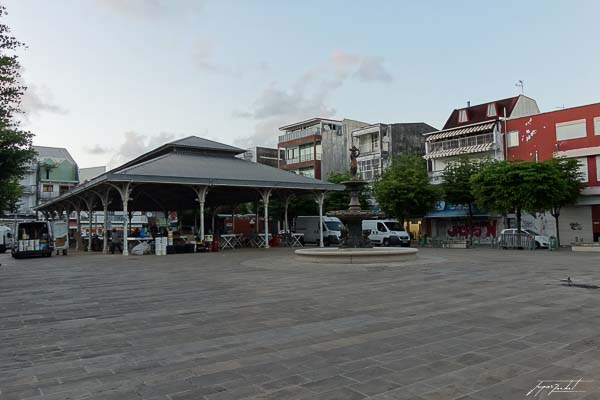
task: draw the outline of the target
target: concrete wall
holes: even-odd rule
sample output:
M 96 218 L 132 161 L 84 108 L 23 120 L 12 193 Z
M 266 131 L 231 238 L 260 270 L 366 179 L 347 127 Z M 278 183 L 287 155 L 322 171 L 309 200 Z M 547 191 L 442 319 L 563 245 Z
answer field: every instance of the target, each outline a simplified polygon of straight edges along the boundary
M 565 207 L 561 210 L 561 214 L 559 218 L 559 224 L 561 245 L 568 245 L 573 242 L 577 241 L 592 242 L 593 240 L 592 210 L 591 206 L 573 206 L 569 207 Z
M 425 139 L 423 135 L 425 133 L 436 131 L 437 129 L 425 123 L 396 123 L 391 125 L 391 130 L 390 147 L 391 157 L 396 157 L 406 152 L 417 152 L 420 154 L 425 154 Z
M 351 134 L 352 130 L 360 128 L 369 125 L 368 123 L 347 119 L 342 120 L 343 126 L 342 135 L 339 135 L 334 132 L 324 131 L 321 140 L 322 148 L 321 171 L 321 179 L 326 181 L 329 176 L 334 173 L 345 172 L 349 172 L 350 167 L 349 154 L 348 150 L 352 144 Z

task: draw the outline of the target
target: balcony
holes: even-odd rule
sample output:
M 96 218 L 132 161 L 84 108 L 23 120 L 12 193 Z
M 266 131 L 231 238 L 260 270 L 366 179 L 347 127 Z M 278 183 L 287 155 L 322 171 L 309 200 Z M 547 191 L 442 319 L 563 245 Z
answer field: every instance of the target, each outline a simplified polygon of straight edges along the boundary
M 483 152 L 493 149 L 495 144 L 493 132 L 472 136 L 428 143 L 428 149 L 427 154 L 423 157 L 426 159 L 448 157 L 464 154 Z
M 278 141 L 280 143 L 305 137 L 313 136 L 317 135 L 320 136 L 321 134 L 320 127 L 311 127 L 301 130 L 293 131 L 279 136 Z
M 430 180 L 431 183 L 434 184 L 439 184 L 443 183 L 443 176 L 442 176 L 444 171 L 432 171 L 428 173 Z
M 429 151 L 434 152 L 444 150 L 456 149 L 461 148 L 492 143 L 494 142 L 494 137 L 493 133 L 488 133 L 486 134 L 478 135 L 467 137 L 436 142 L 430 143 L 429 146 Z

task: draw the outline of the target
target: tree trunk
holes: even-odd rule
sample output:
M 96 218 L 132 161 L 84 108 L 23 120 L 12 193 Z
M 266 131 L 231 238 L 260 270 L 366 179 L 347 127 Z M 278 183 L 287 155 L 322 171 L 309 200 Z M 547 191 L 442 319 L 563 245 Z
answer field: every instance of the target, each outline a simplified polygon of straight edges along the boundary
M 473 232 L 474 228 L 473 223 L 473 215 L 472 204 L 470 203 L 468 204 L 469 216 L 468 218 L 469 230 L 470 244 L 473 245 Z
M 516 211 L 517 225 L 517 229 L 520 234 L 521 228 L 521 209 L 519 208 L 517 208 Z

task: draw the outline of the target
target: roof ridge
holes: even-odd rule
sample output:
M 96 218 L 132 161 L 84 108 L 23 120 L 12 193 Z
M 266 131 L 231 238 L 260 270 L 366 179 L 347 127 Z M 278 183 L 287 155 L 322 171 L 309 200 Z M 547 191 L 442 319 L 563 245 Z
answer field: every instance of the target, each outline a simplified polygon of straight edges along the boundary
M 177 153 L 172 152 L 168 152 L 166 153 L 158 156 L 154 158 L 149 159 L 136 164 L 134 164 L 115 172 L 116 173 L 123 173 L 123 171 L 130 170 L 128 169 L 140 167 L 149 163 L 166 157 L 175 154 L 179 154 Z M 113 171 L 111 170 L 112 171 L 107 171 L 107 173 Z

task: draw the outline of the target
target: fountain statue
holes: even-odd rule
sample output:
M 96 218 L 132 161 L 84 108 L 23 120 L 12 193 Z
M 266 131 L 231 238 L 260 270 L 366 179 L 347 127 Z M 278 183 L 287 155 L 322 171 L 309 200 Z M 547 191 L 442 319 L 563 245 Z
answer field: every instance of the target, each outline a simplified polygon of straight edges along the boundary
M 357 158 L 360 154 L 360 150 L 354 145 L 349 149 L 350 155 L 350 164 L 351 180 L 341 182 L 350 190 L 350 199 L 348 209 L 328 212 L 327 216 L 337 217 L 343 222 L 344 226 L 341 243 L 338 248 L 313 248 L 299 249 L 295 251 L 296 257 L 301 261 L 320 264 L 369 264 L 386 263 L 409 260 L 416 258 L 417 249 L 411 248 L 373 248 L 368 238 L 369 232 L 362 232 L 362 220 L 376 219 L 384 217 L 384 213 L 380 211 L 368 210 L 362 210 L 360 203 L 360 192 L 369 183 L 359 178 Z
M 354 145 L 349 149 L 351 164 L 350 171 L 352 176 L 351 180 L 342 182 L 350 191 L 350 197 L 349 208 L 346 210 L 329 211 L 326 215 L 339 218 L 343 223 L 345 227 L 340 248 L 368 248 L 373 247 L 368 239 L 368 233 L 362 231 L 362 221 L 366 219 L 373 219 L 385 216 L 382 211 L 362 210 L 360 203 L 360 194 L 362 190 L 368 183 L 358 177 L 358 167 L 357 158 L 360 154 L 360 150 Z

